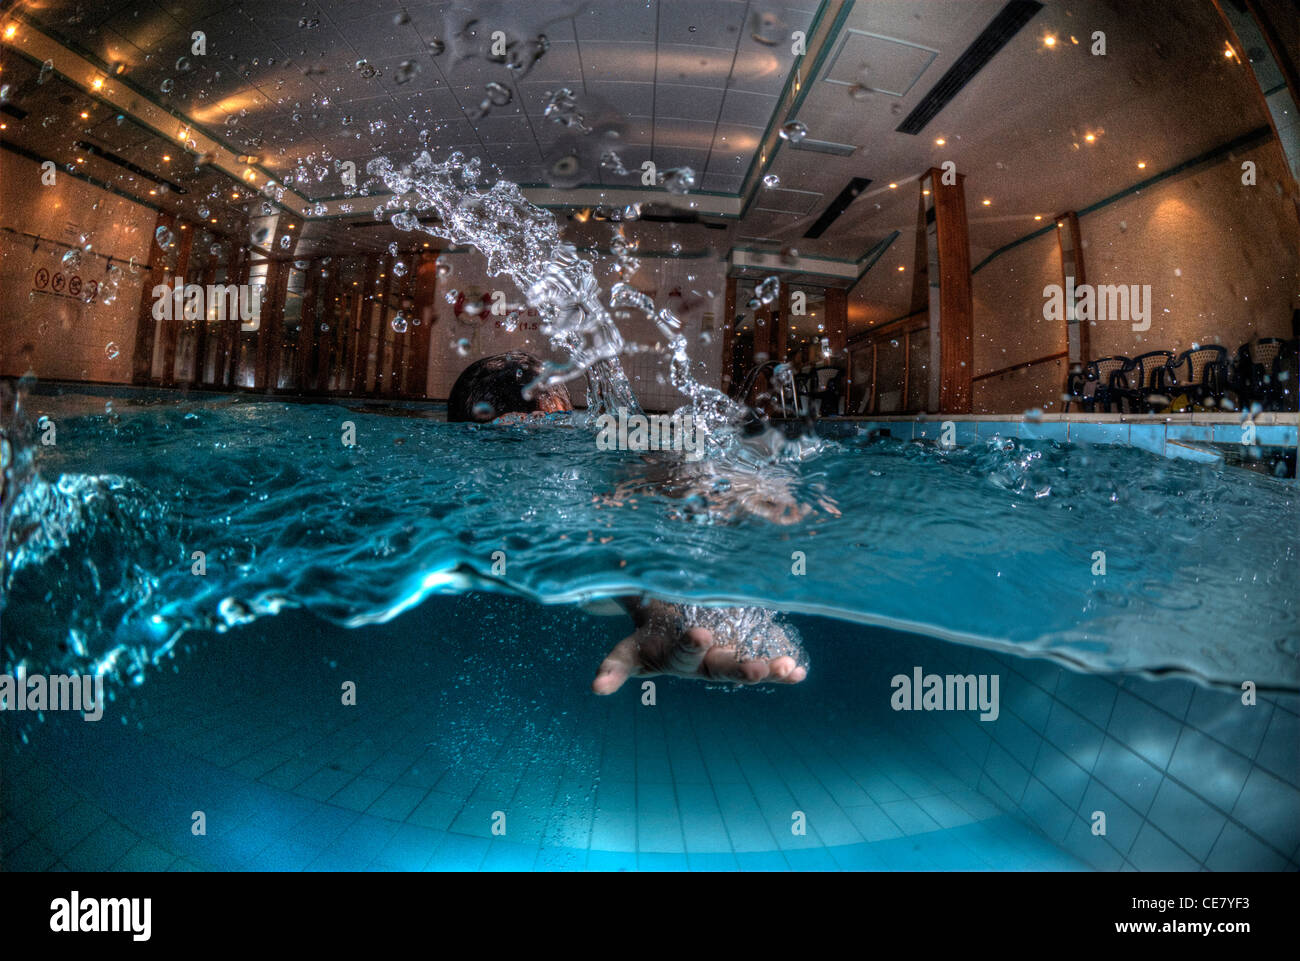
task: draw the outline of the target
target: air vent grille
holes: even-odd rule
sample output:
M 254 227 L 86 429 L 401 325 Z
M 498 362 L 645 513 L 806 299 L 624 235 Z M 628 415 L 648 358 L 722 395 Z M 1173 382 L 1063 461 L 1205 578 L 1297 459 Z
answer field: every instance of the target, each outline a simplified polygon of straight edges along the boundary
M 1011 0 L 967 49 L 895 130 L 899 132 L 915 135 L 920 133 L 937 115 L 1029 20 L 1042 8 L 1043 4 L 1034 0 Z

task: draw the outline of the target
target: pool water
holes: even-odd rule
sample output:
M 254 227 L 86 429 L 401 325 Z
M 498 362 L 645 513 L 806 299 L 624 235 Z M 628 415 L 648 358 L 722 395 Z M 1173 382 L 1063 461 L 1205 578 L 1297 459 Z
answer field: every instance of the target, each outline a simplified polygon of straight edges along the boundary
M 776 458 L 754 446 L 697 474 L 635 455 L 596 451 L 591 432 L 573 423 L 477 428 L 442 423 L 434 413 L 227 399 L 164 404 L 38 393 L 26 409 L 57 424 L 57 444 L 32 448 L 36 470 L 11 515 L 2 669 L 104 670 L 112 699 L 100 723 L 73 715 L 0 713 L 5 737 L 0 848 L 6 869 L 993 869 L 1296 869 L 1300 843 L 1300 706 L 1296 662 L 1294 485 L 1260 474 L 1165 460 L 1138 450 L 996 440 L 952 451 L 861 436 L 812 442 Z M 594 669 L 631 621 L 586 613 L 576 602 L 639 592 L 699 603 L 756 604 L 785 611 L 812 659 L 808 680 L 794 687 L 741 689 L 657 677 L 651 698 L 638 678 L 607 699 L 589 694 Z M 914 673 L 998 678 L 996 720 L 970 710 L 895 710 L 895 678 Z M 1093 574 L 1094 551 L 1106 552 L 1107 574 Z

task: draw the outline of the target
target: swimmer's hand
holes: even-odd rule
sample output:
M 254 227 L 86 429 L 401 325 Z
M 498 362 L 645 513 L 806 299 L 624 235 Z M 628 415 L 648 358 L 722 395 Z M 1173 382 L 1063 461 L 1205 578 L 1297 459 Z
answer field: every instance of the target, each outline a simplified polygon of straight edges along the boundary
M 741 660 L 735 647 L 716 643 L 712 631 L 699 627 L 691 627 L 679 633 L 664 630 L 673 618 L 655 616 L 657 601 L 643 608 L 631 610 L 638 623 L 637 630 L 616 645 L 602 663 L 592 684 L 592 691 L 599 695 L 613 694 L 631 676 L 643 677 L 665 674 L 698 680 L 754 684 L 766 682 L 791 684 L 800 683 L 808 673 L 791 655 Z M 669 605 L 661 605 L 660 612 Z

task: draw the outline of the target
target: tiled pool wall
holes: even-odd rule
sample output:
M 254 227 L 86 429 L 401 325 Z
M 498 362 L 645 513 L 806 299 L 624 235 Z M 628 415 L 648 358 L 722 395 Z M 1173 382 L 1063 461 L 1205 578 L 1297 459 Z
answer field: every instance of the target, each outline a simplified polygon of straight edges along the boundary
M 1263 448 L 1295 448 L 1297 444 L 1297 414 L 1266 412 L 1253 416 L 1248 427 L 1241 415 L 1194 413 L 1173 415 L 1078 414 L 1046 414 L 1039 417 L 1015 417 L 980 415 L 879 418 L 840 418 L 818 421 L 818 433 L 831 438 L 852 436 L 877 430 L 896 439 L 940 442 L 946 424 L 952 424 L 951 441 L 960 448 L 997 437 L 1055 441 L 1059 443 L 1128 445 L 1168 457 L 1213 463 L 1223 461 L 1223 455 L 1211 445 L 1234 445 Z
M 1122 675 L 1080 674 L 1045 661 L 957 647 L 950 656 L 964 673 L 1000 676 L 1000 716 L 983 722 L 972 712 L 940 712 L 942 732 L 930 740 L 949 768 L 1004 810 L 1011 811 L 1084 862 L 1099 870 L 1300 870 L 1300 696 L 1263 693 L 1248 707 L 1239 692 L 1206 687 L 1185 679 L 1150 680 Z M 1105 814 L 1105 834 L 1093 834 L 1095 811 Z

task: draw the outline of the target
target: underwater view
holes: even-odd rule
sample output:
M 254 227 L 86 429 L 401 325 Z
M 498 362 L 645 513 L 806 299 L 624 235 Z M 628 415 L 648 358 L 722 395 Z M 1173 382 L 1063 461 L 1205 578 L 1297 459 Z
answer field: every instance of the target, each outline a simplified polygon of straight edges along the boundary
M 1300 492 L 1296 474 L 1300 215 L 1299 20 L 1286 2 L 613 0 L 528 2 L 34 0 L 0 5 L 0 871 L 77 873 L 86 892 L 107 872 L 1297 872 L 1300 862 Z M 38 926 L 149 939 L 147 913 L 110 917 L 63 884 Z M 1102 923 L 1153 920 L 1150 887 L 1126 891 Z M 1176 906 L 1219 923 L 1249 918 L 1235 903 Z

